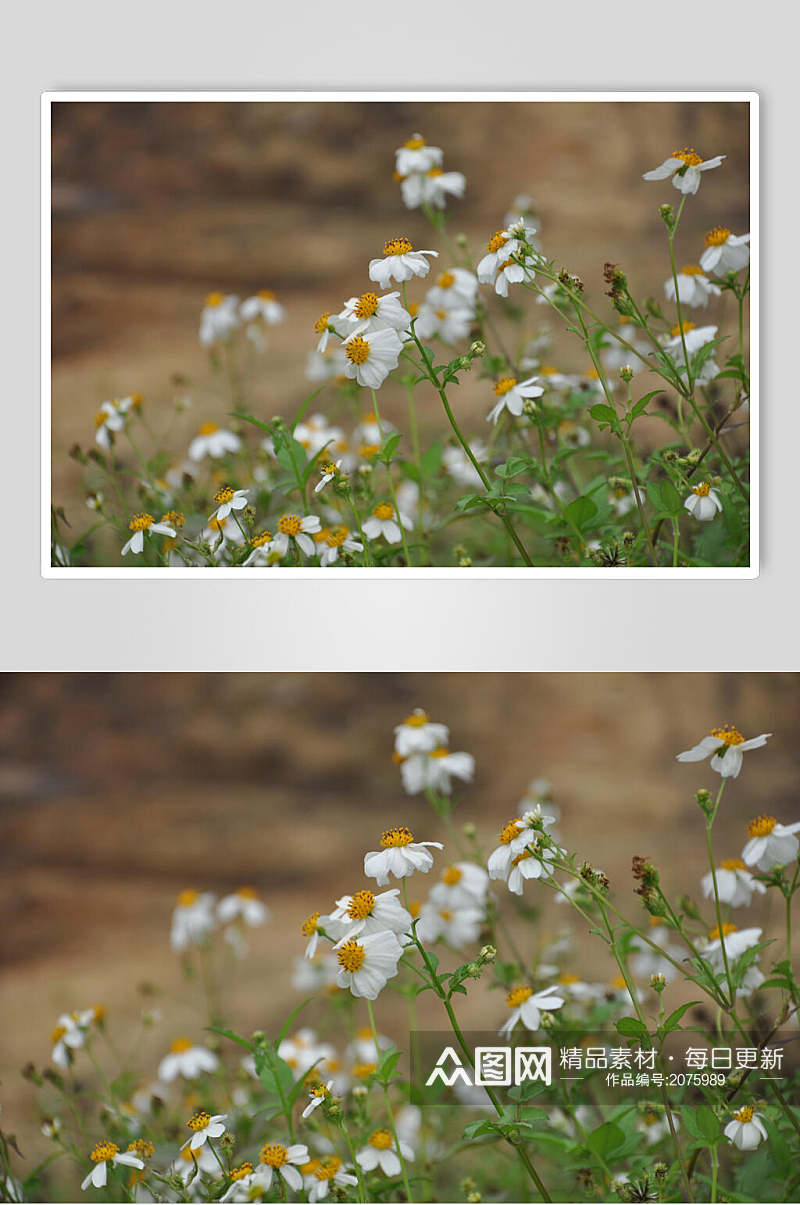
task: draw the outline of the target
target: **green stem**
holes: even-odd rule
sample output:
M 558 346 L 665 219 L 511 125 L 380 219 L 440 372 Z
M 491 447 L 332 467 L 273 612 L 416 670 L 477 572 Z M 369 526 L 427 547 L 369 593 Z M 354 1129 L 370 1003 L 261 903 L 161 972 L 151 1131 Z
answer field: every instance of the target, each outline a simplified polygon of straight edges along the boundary
M 711 872 L 718 932 L 728 988 L 729 999 L 724 1007 L 730 1007 L 735 1014 L 736 1008 L 736 997 L 729 965 L 724 935 L 722 914 L 714 858 L 712 836 L 712 829 L 727 779 L 723 778 L 717 795 L 712 813 L 706 820 L 706 841 L 708 858 Z
M 386 468 L 389 490 L 395 514 L 396 521 L 401 533 L 401 539 L 407 566 L 412 566 L 413 563 L 411 559 L 406 538 L 404 525 L 401 521 L 399 509 L 397 503 L 390 465 L 386 464 Z M 383 446 L 383 432 L 377 400 L 376 391 L 371 389 L 373 404 L 381 446 Z
M 393 1111 L 391 1106 L 389 1085 L 384 1082 L 383 1087 L 385 1105 L 397 1155 L 400 1163 L 404 1186 L 408 1202 L 413 1202 L 405 1160 L 402 1153 L 397 1133 Z M 375 1021 L 371 1000 L 367 997 L 366 1002 L 371 1027 L 376 1049 L 376 1054 L 380 1050 L 378 1033 Z

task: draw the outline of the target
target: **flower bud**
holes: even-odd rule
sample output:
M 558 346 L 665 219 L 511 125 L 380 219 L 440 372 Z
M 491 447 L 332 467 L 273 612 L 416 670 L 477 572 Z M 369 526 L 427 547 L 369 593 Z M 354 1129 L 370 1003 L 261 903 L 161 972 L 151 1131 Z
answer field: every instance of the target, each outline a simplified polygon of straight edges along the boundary
M 659 207 L 659 214 L 670 232 L 674 228 L 675 222 L 674 207 L 666 202 Z
M 714 805 L 710 791 L 706 789 L 699 789 L 695 795 L 695 799 L 701 811 L 709 818 L 713 812 Z
M 477 358 L 483 356 L 486 351 L 486 343 L 482 340 L 476 340 L 471 343 L 468 354 L 471 358 Z
M 488 944 L 482 947 L 478 956 L 478 961 L 483 964 L 492 963 L 496 960 L 497 954 L 496 948 L 492 944 Z
M 657 973 L 650 976 L 650 980 L 649 980 L 651 988 L 659 994 L 664 990 L 666 984 L 666 980 L 664 975 L 660 973 Z
M 630 364 L 626 364 L 620 368 L 619 373 L 620 378 L 626 383 L 629 383 L 632 379 L 634 375 L 634 370 Z

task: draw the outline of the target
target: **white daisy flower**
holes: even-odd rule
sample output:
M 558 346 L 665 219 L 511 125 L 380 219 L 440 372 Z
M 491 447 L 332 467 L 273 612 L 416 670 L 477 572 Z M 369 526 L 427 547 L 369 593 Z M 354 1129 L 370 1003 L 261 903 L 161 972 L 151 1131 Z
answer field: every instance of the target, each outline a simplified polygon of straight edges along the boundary
M 242 545 L 245 541 L 245 535 L 237 523 L 229 518 L 221 520 L 212 517 L 201 533 L 201 540 L 209 544 L 217 560 L 221 559 L 224 550 L 227 544 Z
M 85 1045 L 89 1026 L 95 1017 L 94 1009 L 61 1015 L 51 1035 L 53 1047 L 51 1054 L 52 1061 L 61 1068 L 66 1068 L 71 1064 L 73 1057 L 73 1052 Z
M 215 1071 L 219 1065 L 219 1058 L 205 1046 L 198 1046 L 185 1038 L 178 1038 L 171 1043 L 169 1053 L 160 1062 L 157 1074 L 160 1081 L 170 1083 L 180 1076 L 186 1079 L 194 1079 L 205 1073 Z
M 412 317 L 399 300 L 400 294 L 396 291 L 379 296 L 373 292 L 367 292 L 358 297 L 349 298 L 337 319 L 348 334 L 363 334 L 383 329 L 391 329 L 398 333 L 407 331 Z
M 535 993 L 531 986 L 520 986 L 508 993 L 506 1002 L 511 1014 L 499 1031 L 500 1036 L 510 1035 L 518 1022 L 533 1033 L 540 1028 L 542 1012 L 555 1011 L 564 1005 L 564 997 L 559 995 L 555 986 L 551 985 L 545 989 Z
M 733 235 L 729 229 L 724 227 L 715 227 L 705 235 L 705 249 L 700 260 L 700 266 L 704 272 L 713 272 L 716 276 L 721 277 L 732 271 L 737 272 L 749 264 L 750 256 L 749 242 L 750 233 L 740 236 Z
M 750 821 L 748 828 L 749 839 L 742 852 L 742 859 L 749 866 L 753 866 L 763 873 L 767 873 L 773 869 L 794 862 L 798 855 L 800 843 L 794 834 L 800 831 L 800 822 L 789 825 L 780 824 L 774 817 L 761 815 Z
M 732 1116 L 732 1120 L 726 1125 L 723 1132 L 726 1138 L 740 1150 L 748 1151 L 756 1149 L 762 1140 L 767 1139 L 768 1135 L 764 1125 L 762 1115 L 754 1111 L 753 1106 L 747 1105 L 735 1111 Z
M 235 489 L 228 485 L 223 485 L 214 494 L 214 501 L 218 503 L 218 507 L 208 521 L 215 520 L 219 523 L 227 519 L 231 512 L 241 510 L 246 507 L 249 490 L 245 489 Z
M 458 484 L 470 487 L 482 487 L 482 482 L 479 474 L 460 445 L 449 445 L 444 448 L 442 455 L 442 463 L 445 470 Z M 485 462 L 488 456 L 488 450 L 486 445 L 480 438 L 469 442 L 469 446 L 478 463 Z
M 702 521 L 712 521 L 722 510 L 722 503 L 717 493 L 711 486 L 709 482 L 701 482 L 694 486 L 684 501 L 684 508 L 696 519 Z
M 558 423 L 556 430 L 559 441 L 569 447 L 575 448 L 588 446 L 591 441 L 591 437 L 587 429 L 577 424 L 571 419 L 567 418 Z
M 389 979 L 398 973 L 397 963 L 404 950 L 394 933 L 385 931 L 375 933 L 355 939 L 351 937 L 342 939 L 335 947 L 340 968 L 337 978 L 338 985 L 343 988 L 349 988 L 353 996 L 375 1000 Z
M 512 867 L 512 862 L 517 853 L 524 849 L 524 841 L 520 848 L 513 844 L 519 841 L 521 827 L 524 823 L 521 818 L 516 818 L 504 823 L 498 834 L 498 845 L 490 854 L 487 865 L 489 878 L 495 880 L 500 879 L 507 880 Z
M 734 963 L 748 950 L 759 943 L 763 930 L 757 926 L 740 930 L 734 923 L 724 923 L 721 931 L 717 925 L 710 932 L 708 938 L 701 947 L 704 956 L 718 973 L 724 969 L 723 942 L 729 965 Z
M 319 493 L 328 484 L 335 479 L 342 464 L 342 460 L 334 461 L 323 460 L 317 466 L 321 474 L 321 479 L 315 487 L 314 492 Z
M 285 514 L 279 520 L 277 526 L 277 532 L 274 536 L 272 546 L 282 560 L 286 555 L 292 540 L 309 559 L 315 556 L 315 541 L 310 537 L 321 529 L 321 522 L 318 516 L 309 515 Z
M 367 1145 L 357 1152 L 356 1159 L 363 1170 L 370 1172 L 379 1167 L 386 1176 L 394 1176 L 400 1173 L 402 1167 L 393 1135 L 389 1129 L 376 1129 L 368 1138 Z M 405 1161 L 413 1161 L 415 1157 L 413 1149 L 406 1143 L 399 1140 L 399 1151 Z
M 431 848 L 442 849 L 443 845 L 439 842 L 414 842 L 413 833 L 405 826 L 389 828 L 383 832 L 381 839 L 381 850 L 368 852 L 364 859 L 364 872 L 367 877 L 375 878 L 380 887 L 388 884 L 390 874 L 399 879 L 410 875 L 417 871 L 427 873 L 433 865 L 433 856 L 430 852 Z
M 268 530 L 264 530 L 251 537 L 249 542 L 252 550 L 244 561 L 242 566 L 247 567 L 251 565 L 258 567 L 268 567 L 277 565 L 281 558 L 274 549 L 273 534 Z
M 304 955 L 307 960 L 315 957 L 322 930 L 326 931 L 326 924 L 329 920 L 328 916 L 323 916 L 317 911 L 309 915 L 300 927 L 301 935 L 308 939 Z
M 723 155 L 704 161 L 693 148 L 687 148 L 675 152 L 655 169 L 643 174 L 643 179 L 650 181 L 662 180 L 671 177 L 673 186 L 684 194 L 697 194 L 701 180 L 701 173 L 718 167 L 727 156 Z
M 304 421 L 296 424 L 293 433 L 294 440 L 301 444 L 310 458 L 331 445 L 333 445 L 332 451 L 336 451 L 344 440 L 344 434 L 340 428 L 330 426 L 327 416 L 318 413 L 311 416 Z
M 676 274 L 677 282 L 677 296 L 681 304 L 693 307 L 706 307 L 710 296 L 721 296 L 721 289 L 707 278 L 700 265 L 686 265 Z M 665 295 L 668 300 L 675 301 L 676 297 L 675 282 L 671 276 L 664 284 Z
M 254 889 L 249 887 L 242 887 L 235 892 L 222 898 L 217 905 L 217 914 L 221 922 L 226 924 L 240 918 L 248 927 L 257 927 L 264 923 L 269 915 L 269 910 L 266 906 L 258 897 Z
M 398 522 L 407 530 L 411 530 L 413 526 L 412 520 L 402 512 L 396 512 L 394 507 L 389 501 L 380 501 L 373 509 L 372 515 L 362 523 L 362 529 L 366 538 L 375 539 L 382 535 L 389 544 L 399 543 L 402 538 L 401 530 Z
M 123 399 L 103 402 L 95 418 L 95 440 L 103 448 L 107 450 L 112 446 L 114 433 L 118 432 L 124 427 L 128 413 L 132 407 L 136 405 L 137 399 L 133 397 L 128 397 Z
M 298 1168 L 308 1163 L 310 1158 L 307 1146 L 300 1144 L 285 1145 L 278 1143 L 269 1143 L 262 1146 L 259 1157 L 260 1163 L 256 1170 L 238 1181 L 240 1186 L 246 1186 L 248 1190 L 256 1186 L 267 1191 L 272 1185 L 274 1175 L 277 1173 L 292 1190 L 301 1191 L 303 1184 L 303 1178 Z
M 219 1176 L 219 1164 L 212 1147 L 203 1146 L 196 1152 L 191 1151 L 189 1147 L 185 1147 L 180 1150 L 177 1158 L 173 1160 L 169 1167 L 169 1174 L 176 1175 L 185 1183 L 196 1176 L 196 1168 L 201 1172 L 214 1176 Z
M 683 342 L 685 341 L 687 353 L 692 356 L 716 337 L 718 328 L 714 325 L 698 327 L 692 322 L 683 322 L 683 324 L 677 323 L 672 329 L 669 337 L 664 339 L 663 344 L 666 351 L 675 358 L 677 354 L 682 359 L 683 351 Z M 683 340 L 680 334 L 683 330 Z
M 188 454 L 190 460 L 197 462 L 208 456 L 216 460 L 229 453 L 235 453 L 241 448 L 242 442 L 238 435 L 211 422 L 207 422 L 200 427 L 198 433 L 189 445 Z
M 472 272 L 460 267 L 454 267 L 441 273 L 436 282 L 427 292 L 426 299 L 431 306 L 456 310 L 467 309 L 474 312 L 478 288 L 478 277 Z
M 724 777 L 737 777 L 741 769 L 744 753 L 764 746 L 772 734 L 762 734 L 757 737 L 746 740 L 732 725 L 727 725 L 722 728 L 713 729 L 710 735 L 705 737 L 693 748 L 676 756 L 678 761 L 685 762 L 695 762 L 711 757 L 711 767 Z
M 172 538 L 176 537 L 176 530 L 168 524 L 161 522 L 155 522 L 153 515 L 146 512 L 141 512 L 133 515 L 128 525 L 133 534 L 124 545 L 121 550 L 121 555 L 125 556 L 130 550 L 135 556 L 143 552 L 145 532 L 149 535 L 160 534 Z
M 412 918 L 410 914 L 399 902 L 399 889 L 393 889 L 376 895 L 368 889 L 357 891 L 354 895 L 346 895 L 337 900 L 335 909 L 330 914 L 331 919 L 340 923 L 346 937 L 367 936 L 374 933 L 388 931 L 398 935 L 408 934 L 411 930 Z
M 341 550 L 348 553 L 363 552 L 363 543 L 344 525 L 338 524 L 332 527 L 321 528 L 314 536 L 318 551 L 321 567 L 327 567 L 335 563 L 338 559 Z
M 512 376 L 507 376 L 497 381 L 494 386 L 494 392 L 498 400 L 487 417 L 487 421 L 496 423 L 505 408 L 514 416 L 518 417 L 522 414 L 525 400 L 540 397 L 544 392 L 544 388 L 537 383 L 539 378 L 535 376 L 522 381 Z
M 528 245 L 532 245 L 536 234 L 536 228 L 525 221 L 524 217 L 520 217 L 506 229 L 495 233 L 486 245 L 486 253 L 478 263 L 476 268 L 478 280 L 482 283 L 492 284 L 499 296 L 507 297 L 509 283 L 519 283 L 534 276 L 535 263 L 527 249 Z M 524 265 L 517 261 L 522 258 L 526 259 Z
M 443 159 L 443 152 L 441 148 L 427 145 L 421 134 L 415 133 L 408 141 L 395 151 L 395 169 L 398 175 L 405 176 L 412 172 L 423 173 L 441 164 Z
M 441 167 L 434 167 L 425 172 L 414 172 L 401 179 L 401 193 L 404 204 L 410 209 L 417 208 L 424 204 L 444 210 L 448 196 L 462 198 L 466 188 L 466 178 L 462 173 L 454 171 L 445 172 Z
M 309 1096 L 309 1102 L 302 1112 L 301 1117 L 305 1119 L 324 1103 L 325 1097 L 330 1095 L 333 1084 L 332 1079 L 323 1085 L 310 1089 Z
M 306 358 L 305 375 L 308 380 L 317 383 L 327 381 L 339 377 L 344 377 L 347 360 L 342 347 L 338 347 L 324 354 L 316 350 L 309 351 Z
M 637 1121 L 637 1130 L 645 1136 L 646 1144 L 651 1147 L 672 1134 L 666 1113 L 660 1114 L 649 1110 Z M 672 1112 L 671 1117 L 674 1129 L 678 1130 L 680 1123 L 678 1116 Z
M 187 1123 L 188 1127 L 193 1131 L 192 1136 L 182 1145 L 181 1149 L 188 1147 L 192 1151 L 196 1151 L 209 1140 L 221 1137 L 225 1130 L 226 1114 L 218 1115 L 210 1115 L 204 1111 L 198 1111 Z
M 267 290 L 261 290 L 256 294 L 244 300 L 241 304 L 240 309 L 241 317 L 246 321 L 251 321 L 259 318 L 267 325 L 275 325 L 281 323 L 285 317 L 285 308 L 277 302 L 274 292 Z
M 211 931 L 215 930 L 217 924 L 214 910 L 215 896 L 211 893 L 201 893 L 193 889 L 183 890 L 179 895 L 172 915 L 170 941 L 173 949 L 178 952 L 185 950 L 189 945 L 202 943 Z
M 483 867 L 471 862 L 462 861 L 447 866 L 441 875 L 440 880 L 432 889 L 429 898 L 452 907 L 476 905 L 484 906 L 489 889 L 489 875 Z
M 417 794 L 428 788 L 444 794 L 451 794 L 451 779 L 456 778 L 464 782 L 471 782 L 474 775 L 475 761 L 473 756 L 465 752 L 452 753 L 445 747 L 426 753 L 413 754 L 401 761 L 401 777 L 406 794 Z
M 385 241 L 383 257 L 370 259 L 368 275 L 370 279 L 377 282 L 382 289 L 387 290 L 392 279 L 401 284 L 415 276 L 425 277 L 431 268 L 426 256 L 438 257 L 438 252 L 430 250 L 414 250 L 412 243 L 404 236 Z
M 303 1168 L 304 1174 L 304 1182 L 309 1202 L 315 1203 L 325 1199 L 328 1195 L 331 1184 L 340 1188 L 357 1186 L 358 1180 L 356 1176 L 344 1169 L 341 1159 L 334 1154 L 327 1154 L 312 1160 Z
M 603 984 L 592 984 L 582 981 L 579 976 L 571 973 L 563 973 L 558 977 L 555 988 L 565 995 L 581 1003 L 596 1002 L 603 997 L 605 990 Z
M 528 839 L 528 845 L 533 848 L 526 848 L 512 857 L 507 878 L 507 886 L 512 893 L 521 896 L 523 892 L 524 882 L 531 879 L 536 879 L 553 873 L 548 863 L 555 859 L 559 851 L 550 846 L 544 844 L 540 836 Z
M 401 724 L 394 726 L 395 751 L 402 759 L 414 753 L 428 753 L 441 746 L 445 746 L 449 739 L 449 730 L 446 725 L 431 721 L 428 715 L 423 709 L 417 708 L 410 713 Z
M 213 292 L 207 296 L 201 316 L 199 339 L 203 346 L 209 347 L 218 342 L 227 341 L 240 326 L 239 299 L 236 295 L 228 295 L 218 292 Z
M 470 308 L 450 308 L 443 306 L 434 306 L 426 302 L 419 306 L 416 317 L 415 332 L 420 339 L 426 340 L 438 335 L 446 344 L 451 345 L 464 339 L 470 334 L 474 321 L 474 311 Z
M 753 876 L 742 859 L 724 859 L 716 869 L 717 890 L 720 901 L 732 907 L 738 907 L 750 905 L 754 893 L 764 894 L 766 890 L 765 886 Z M 706 898 L 714 898 L 714 882 L 711 871 L 702 878 L 701 883 L 703 894 Z
M 115 1143 L 108 1141 L 99 1141 L 90 1154 L 90 1158 L 94 1165 L 93 1169 L 82 1182 L 81 1189 L 85 1190 L 90 1184 L 96 1188 L 106 1187 L 108 1175 L 108 1165 L 116 1166 L 122 1165 L 139 1169 L 144 1169 L 144 1162 L 131 1152 L 120 1152 L 119 1148 Z
M 481 928 L 485 920 L 485 909 L 476 905 L 452 906 L 443 905 L 435 900 L 431 892 L 431 898 L 421 906 L 416 932 L 421 941 L 425 943 L 432 943 L 441 938 L 454 949 L 460 950 L 478 940 Z
M 343 344 L 347 360 L 345 374 L 348 378 L 357 380 L 358 384 L 373 389 L 378 389 L 397 365 L 402 347 L 402 341 L 394 329 L 387 327 L 368 332 L 368 339 L 360 334 L 349 335 Z

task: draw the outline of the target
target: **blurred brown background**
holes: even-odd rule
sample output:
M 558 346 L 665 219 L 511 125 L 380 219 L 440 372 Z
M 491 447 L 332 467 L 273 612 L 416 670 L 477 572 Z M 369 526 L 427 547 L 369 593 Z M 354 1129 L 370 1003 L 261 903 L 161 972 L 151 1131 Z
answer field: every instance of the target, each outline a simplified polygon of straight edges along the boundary
M 464 789 L 456 821 L 473 821 L 487 850 L 533 776 L 546 776 L 554 785 L 564 843 L 607 871 L 618 903 L 633 918 L 639 914 L 629 867 L 632 854 L 650 855 L 659 863 L 667 893 L 700 895 L 699 880 L 706 868 L 703 830 L 692 792 L 720 783 L 707 764 L 681 766 L 674 757 L 719 723 L 734 722 L 746 736 L 774 732 L 767 748 L 748 754 L 742 776 L 727 787 L 715 842 L 718 857 L 739 856 L 749 818 L 765 810 L 786 823 L 797 819 L 799 687 L 797 675 L 621 674 L 366 674 L 29 675 L 2 676 L 0 720 L 0 907 L 3 974 L 0 978 L 0 1092 L 5 1128 L 31 1133 L 33 1090 L 18 1074 L 28 1060 L 47 1065 L 50 1033 L 61 1011 L 104 1003 L 117 1041 L 125 1049 L 146 1000 L 136 990 L 144 981 L 160 985 L 164 1019 L 140 1048 L 140 1073 L 148 1078 L 174 1035 L 203 1038 L 202 992 L 187 989 L 169 944 L 169 920 L 177 892 L 188 886 L 223 893 L 251 883 L 271 907 L 272 920 L 252 936 L 252 952 L 225 999 L 232 1023 L 247 1032 L 258 1026 L 274 1033 L 301 996 L 290 984 L 292 959 L 305 949 L 298 927 L 312 910 L 329 911 L 336 896 L 362 886 L 362 858 L 389 825 L 408 823 L 418 839 L 444 839 L 442 828 L 423 800 L 404 796 L 392 757 L 393 726 L 417 705 L 451 727 L 451 749 L 472 751 L 478 761 L 475 783 Z M 529 954 L 570 917 L 533 883 L 525 898 L 544 907 L 541 922 L 517 935 Z M 568 968 L 607 982 L 613 970 L 599 942 L 582 938 Z M 459 1006 L 467 1023 L 487 1024 L 487 995 L 478 987 Z M 379 1002 L 380 1023 L 404 1032 L 404 1016 L 391 992 Z M 746 912 L 748 923 L 772 924 L 759 902 Z M 422 1016 L 439 1025 L 436 1001 L 422 997 Z M 436 875 L 415 878 L 411 896 L 426 894 Z
M 228 402 L 213 393 L 206 355 L 196 339 L 200 309 L 212 289 L 246 294 L 271 287 L 288 308 L 288 322 L 273 331 L 249 400 L 258 415 L 291 414 L 309 390 L 304 377 L 305 356 L 315 342 L 310 326 L 323 310 L 337 311 L 347 297 L 368 287 L 367 261 L 381 252 L 384 239 L 404 232 L 419 247 L 442 248 L 420 211 L 405 210 L 392 175 L 395 149 L 417 130 L 445 150 L 445 168 L 467 174 L 467 197 L 450 205 L 450 232 L 466 232 L 475 255 L 499 226 L 515 194 L 529 192 L 541 217 L 544 251 L 581 276 L 601 313 L 609 313 L 601 275 L 604 261 L 621 262 L 637 295 L 658 295 L 670 270 L 658 204 L 681 199 L 669 183 L 646 183 L 640 176 L 680 146 L 693 145 L 705 158 L 723 152 L 728 158 L 689 201 L 678 240 L 679 264 L 697 262 L 706 229 L 721 223 L 740 233 L 749 229 L 747 105 L 726 103 L 423 103 L 412 100 L 392 103 L 58 103 L 53 106 L 53 468 L 56 502 L 78 505 L 81 494 L 79 469 L 65 455 L 72 443 L 92 444 L 94 414 L 103 399 L 140 392 L 158 430 L 177 391 L 170 379 L 175 372 L 192 376 L 192 410 L 170 433 L 177 458 L 201 421 L 224 418 Z M 459 393 L 460 412 L 482 432 L 486 410 L 485 385 L 468 378 Z M 575 341 L 561 335 L 555 361 L 566 370 L 587 370 Z M 445 429 L 433 394 L 421 401 L 422 432 Z M 381 394 L 388 417 L 405 417 L 405 400 L 388 389 Z M 546 310 L 526 303 L 529 335 L 543 323 Z M 420 300 L 426 285 L 416 282 L 409 297 Z

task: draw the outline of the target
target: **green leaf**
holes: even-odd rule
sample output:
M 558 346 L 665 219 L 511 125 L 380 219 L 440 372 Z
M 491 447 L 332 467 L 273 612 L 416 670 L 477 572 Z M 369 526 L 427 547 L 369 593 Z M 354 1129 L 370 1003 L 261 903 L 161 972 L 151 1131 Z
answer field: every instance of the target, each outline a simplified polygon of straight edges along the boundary
M 692 1137 L 703 1146 L 713 1146 L 723 1139 L 721 1125 L 714 1112 L 708 1105 L 702 1105 L 696 1108 L 689 1107 L 682 1111 L 682 1115 L 686 1128 Z
M 442 447 L 440 442 L 436 441 L 427 448 L 421 458 L 421 463 L 422 473 L 427 477 L 431 477 L 438 473 L 442 459 Z
M 206 1026 L 207 1031 L 213 1032 L 238 1044 L 249 1051 L 253 1049 L 252 1044 L 241 1036 L 230 1030 L 225 1028 L 214 1026 Z
M 606 1162 L 613 1157 L 614 1152 L 620 1149 L 625 1141 L 625 1135 L 618 1125 L 608 1122 L 603 1124 L 590 1134 L 587 1139 L 587 1145 L 591 1152 L 601 1161 Z
M 278 1037 L 275 1042 L 275 1050 L 280 1045 L 287 1035 L 294 1021 L 301 1011 L 307 1007 L 315 997 L 311 996 L 300 1003 L 290 1012 L 279 1033 Z
M 657 389 L 648 393 L 638 400 L 628 413 L 627 417 L 631 420 L 643 414 L 647 405 L 651 399 L 664 391 Z
M 648 1034 L 647 1028 L 638 1018 L 630 1017 L 624 1017 L 616 1022 L 616 1028 L 619 1033 L 624 1036 L 636 1037 Z
M 402 437 L 402 433 L 398 431 L 393 431 L 387 438 L 381 450 L 376 458 L 381 460 L 388 465 L 390 462 L 399 442 Z
M 659 491 L 660 495 L 661 503 L 668 514 L 674 516 L 680 515 L 683 510 L 683 503 L 680 495 L 677 489 L 671 480 L 665 480 L 660 485 Z
M 613 427 L 617 421 L 617 416 L 613 409 L 609 406 L 604 404 L 595 404 L 589 410 L 589 415 L 596 421 L 602 423 L 607 423 Z
M 564 510 L 564 515 L 567 520 L 572 522 L 576 527 L 580 528 L 591 520 L 597 513 L 597 507 L 592 499 L 584 495 L 577 498 L 570 502 Z
M 660 1028 L 661 1034 L 667 1034 L 679 1028 L 679 1023 L 682 1018 L 689 1008 L 701 1003 L 697 1001 L 691 1001 L 676 1008 L 665 1020 Z

